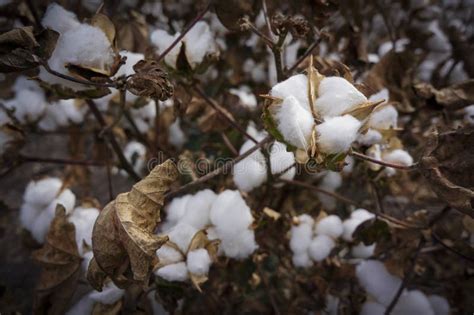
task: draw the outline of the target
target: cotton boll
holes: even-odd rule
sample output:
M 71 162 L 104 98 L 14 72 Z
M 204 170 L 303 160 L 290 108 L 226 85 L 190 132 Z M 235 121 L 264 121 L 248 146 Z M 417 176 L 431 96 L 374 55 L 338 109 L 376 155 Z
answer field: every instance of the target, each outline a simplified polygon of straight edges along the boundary
M 61 6 L 55 3 L 51 3 L 48 7 L 44 16 L 41 23 L 44 27 L 52 29 L 60 33 L 60 34 L 64 33 L 69 30 L 73 29 L 79 26 L 80 24 L 75 14 L 72 12 L 66 10 Z
M 386 310 L 385 306 L 382 305 L 376 302 L 375 302 L 368 301 L 364 303 L 360 312 L 360 315 L 384 315 Z
M 73 192 L 69 189 L 64 189 L 52 203 L 47 207 L 46 211 L 50 211 L 54 216 L 56 209 L 57 205 L 60 204 L 65 208 L 67 214 L 71 213 L 73 211 L 76 199 L 76 197 Z
M 370 146 L 381 142 L 383 138 L 382 134 L 378 131 L 374 129 L 369 128 L 365 134 L 360 134 L 357 139 L 357 142 L 361 144 L 361 145 Z
M 471 105 L 464 108 L 464 121 L 468 123 L 470 125 L 474 125 L 474 105 Z
M 240 103 L 245 107 L 251 110 L 254 110 L 257 106 L 257 100 L 255 96 L 250 90 L 251 89 L 247 86 L 243 86 L 238 89 L 232 88 L 234 89 L 229 89 L 229 92 L 234 95 L 236 95 L 239 99 Z
M 315 106 L 318 113 L 324 118 L 337 116 L 343 114 L 343 113 L 352 109 L 356 106 L 367 101 L 367 98 L 360 92 L 347 80 L 341 77 L 325 77 L 320 83 L 318 90 L 318 98 L 316 99 Z
M 265 164 L 265 158 L 261 150 L 257 150 L 251 154 L 246 158 L 248 158 L 252 159 L 260 163 Z M 244 154 L 255 146 L 255 144 L 252 140 L 247 140 L 242 146 L 239 151 L 239 154 Z M 264 135 L 263 133 L 259 133 L 257 132 L 255 137 L 257 141 L 259 141 L 263 139 Z
M 334 240 L 330 237 L 326 235 L 317 235 L 311 242 L 309 247 L 308 250 L 310 257 L 315 261 L 319 262 L 323 260 L 328 257 L 331 251 L 334 247 L 335 245 Z
M 151 33 L 151 37 L 150 37 L 152 44 L 156 46 L 158 54 L 162 53 L 173 43 L 176 38 L 180 36 L 180 33 L 177 33 L 173 36 L 169 34 L 163 30 L 156 30 Z M 165 63 L 176 70 L 176 63 L 182 44 L 178 43 L 172 50 L 168 52 L 168 53 L 164 58 Z
M 122 57 L 126 57 L 126 61 L 125 64 L 120 67 L 117 71 L 115 75 L 115 77 L 125 76 L 129 76 L 135 74 L 135 69 L 134 71 L 133 66 L 139 62 L 140 60 L 144 60 L 145 58 L 144 54 L 140 53 L 129 52 L 129 51 L 124 50 L 119 52 Z
M 370 115 L 369 122 L 369 126 L 372 128 L 381 130 L 393 128 L 396 128 L 397 124 L 398 115 L 398 111 L 393 106 L 389 105 L 376 110 Z
M 169 130 L 168 139 L 169 143 L 176 147 L 177 148 L 182 148 L 182 147 L 187 140 L 187 138 L 185 134 L 180 126 L 180 119 L 178 118 L 170 125 Z
M 289 96 L 283 100 L 283 102 L 276 110 L 276 118 L 278 130 L 279 130 L 287 142 L 301 149 L 305 149 L 309 146 L 311 134 L 313 129 L 314 123 L 313 117 L 311 115 L 294 96 Z
M 156 252 L 160 264 L 165 265 L 176 263 L 182 261 L 183 261 L 184 258 L 182 254 L 176 249 L 170 246 L 165 244 L 166 245 L 161 246 Z
M 185 195 L 185 196 L 174 198 L 165 208 L 166 214 L 167 212 L 166 220 L 174 225 L 175 224 L 185 215 L 187 207 L 187 203 L 188 203 L 191 197 L 191 195 Z
M 130 141 L 125 147 L 123 152 L 125 157 L 129 163 L 133 166 L 134 170 L 138 173 L 142 173 L 146 163 L 146 150 L 147 150 L 145 146 L 139 142 L 135 141 Z
M 377 299 L 378 302 L 384 305 L 389 305 L 389 304 L 395 295 L 401 283 L 401 279 L 390 274 L 386 269 L 382 262 L 374 260 L 367 260 L 361 262 L 356 268 L 356 275 L 361 286 L 372 296 Z
M 233 233 L 229 233 L 218 228 L 217 227 L 217 232 L 221 241 L 220 247 L 222 247 L 223 252 L 226 257 L 237 259 L 245 259 L 255 251 L 258 247 L 255 241 L 255 236 L 253 230 L 247 229 L 241 231 L 237 231 Z
M 44 112 L 46 108 L 46 102 L 43 94 L 44 93 L 25 89 L 20 91 L 16 93 L 15 98 L 5 101 L 4 104 L 7 109 L 14 111 L 13 114 L 21 123 L 25 123 L 34 122 L 38 120 Z
M 30 181 L 26 188 L 23 198 L 25 202 L 38 207 L 44 207 L 51 203 L 57 196 L 62 185 L 62 181 L 58 178 L 50 177 L 35 181 Z
M 226 190 L 218 195 L 211 208 L 210 215 L 211 223 L 214 224 L 219 231 L 223 231 L 230 234 L 247 229 L 253 221 L 253 218 L 250 209 L 238 191 Z
M 238 189 L 245 192 L 248 192 L 258 187 L 264 183 L 267 179 L 267 169 L 265 163 L 261 163 L 255 160 L 250 157 L 247 157 L 234 165 L 233 172 L 233 180 Z
M 67 220 L 75 225 L 75 233 L 76 241 L 80 256 L 84 252 L 83 243 L 85 243 L 91 247 L 92 245 L 92 233 L 95 222 L 99 214 L 99 210 L 95 208 L 85 208 L 79 207 L 75 208 L 71 215 Z
M 295 164 L 295 160 L 294 153 L 286 151 L 287 148 L 285 144 L 275 141 L 271 149 L 270 154 L 270 160 L 271 170 L 272 174 L 279 174 L 285 170 L 288 170 L 280 176 L 281 179 L 292 180 L 297 172 L 295 167 L 288 169 L 291 165 Z
M 23 227 L 28 230 L 32 230 L 31 229 L 36 219 L 39 215 L 41 213 L 41 209 L 35 206 L 28 203 L 23 203 L 20 209 L 20 222 L 22 226 Z
M 212 262 L 210 257 L 206 249 L 201 248 L 189 252 L 187 256 L 187 266 L 190 273 L 197 275 L 206 275 L 209 271 L 210 266 Z
M 299 224 L 291 227 L 290 249 L 291 249 L 293 253 L 299 254 L 306 251 L 310 245 L 311 241 L 312 241 L 313 229 L 314 220 L 309 216 L 304 214 L 299 216 Z
M 435 314 L 433 310 L 427 297 L 421 291 L 417 290 L 413 290 L 411 291 L 407 291 L 403 292 L 393 310 L 393 314 L 414 315 L 422 314 L 427 315 L 433 315 Z
M 324 235 L 334 238 L 332 239 L 336 239 L 342 235 L 343 231 L 343 227 L 341 219 L 336 215 L 330 215 L 322 219 L 316 224 L 315 233 L 318 235 Z
M 70 99 L 68 100 L 61 100 L 46 106 L 45 112 L 41 120 L 38 125 L 42 129 L 47 131 L 51 131 L 61 127 L 67 126 L 71 123 L 78 123 L 82 122 L 85 114 L 85 108 L 79 108 L 75 103 L 74 99 Z
M 188 270 L 185 262 L 179 262 L 179 263 L 167 265 L 155 271 L 155 275 L 156 275 L 168 281 L 178 281 L 182 282 L 188 280 L 189 276 L 188 274 Z
M 448 302 L 447 299 L 441 296 L 437 295 L 431 295 L 427 297 L 429 301 L 432 309 L 433 309 L 434 313 L 434 315 L 449 315 L 450 313 L 450 307 Z
M 306 268 L 311 267 L 313 264 L 313 262 L 310 257 L 307 251 L 305 251 L 300 253 L 292 255 L 292 262 L 295 267 L 299 267 Z
M 334 154 L 348 151 L 351 147 L 352 143 L 358 138 L 358 131 L 361 125 L 361 123 L 357 119 L 350 115 L 343 115 L 345 116 L 330 118 L 321 124 L 316 126 L 316 128 L 318 135 L 318 145 L 322 152 L 329 154 Z
M 389 92 L 387 88 L 383 88 L 385 89 L 382 89 L 376 93 L 371 95 L 368 100 L 372 102 L 382 101 L 383 100 L 388 101 L 389 99 Z
M 89 296 L 92 300 L 99 303 L 106 304 L 108 305 L 113 304 L 123 297 L 125 291 L 126 290 L 120 289 L 112 282 L 108 282 L 104 287 L 101 292 L 96 291 L 90 292 Z
M 373 256 L 376 245 L 375 243 L 370 245 L 364 245 L 364 243 L 360 242 L 360 243 L 356 245 L 351 248 L 351 253 L 353 257 L 357 258 L 366 259 L 372 256 Z
M 204 58 L 208 55 L 217 51 L 213 36 L 207 23 L 203 21 L 198 21 L 194 26 L 185 36 L 185 51 L 187 59 L 190 65 L 193 70 L 198 65 L 203 62 Z
M 190 225 L 185 223 L 179 223 L 169 231 L 167 233 L 170 241 L 177 245 L 179 249 L 183 252 L 187 252 L 189 246 L 192 239 L 198 231 L 197 229 Z
M 399 164 L 399 165 L 410 166 L 413 164 L 413 159 L 409 153 L 405 151 L 400 149 L 397 149 L 383 155 L 383 160 L 387 162 Z
M 322 179 L 318 185 L 320 187 L 326 188 L 327 189 L 333 191 L 339 188 L 342 184 L 342 176 L 337 172 L 331 171 L 327 171 Z
M 191 197 L 187 203 L 186 212 L 182 218 L 181 222 L 187 223 L 200 230 L 210 224 L 210 220 L 209 216 L 211 207 L 217 196 L 214 192 L 208 189 L 200 191 Z
M 345 241 L 352 242 L 353 240 L 353 234 L 358 226 L 362 223 L 362 221 L 358 219 L 351 218 L 349 219 L 344 220 L 343 225 L 343 232 L 342 237 Z
M 308 97 L 307 93 L 308 87 L 308 83 L 307 76 L 303 74 L 299 74 L 290 77 L 286 80 L 279 83 L 272 87 L 270 94 L 274 97 L 279 98 L 283 100 L 290 96 L 296 98 L 297 103 L 304 109 L 309 113 L 311 113 L 310 110 Z
M 372 213 L 364 209 L 355 209 L 351 214 L 351 218 L 356 219 L 361 221 L 365 221 L 370 219 L 375 218 L 375 215 Z
M 29 90 L 33 92 L 38 92 L 42 94 L 43 94 L 43 90 L 42 89 L 36 81 L 25 76 L 18 76 L 12 88 L 15 94 L 18 93 L 23 90 Z
M 49 229 L 50 224 L 55 216 L 50 212 L 48 211 L 42 211 L 38 216 L 34 222 L 30 230 L 31 234 L 35 240 L 39 243 L 43 243 L 45 239 L 45 237 Z

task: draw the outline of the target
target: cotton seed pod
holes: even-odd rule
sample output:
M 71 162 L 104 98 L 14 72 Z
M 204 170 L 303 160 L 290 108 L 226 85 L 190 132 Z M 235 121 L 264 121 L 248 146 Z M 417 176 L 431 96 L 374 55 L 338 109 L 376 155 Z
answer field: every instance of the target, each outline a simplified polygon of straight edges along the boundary
M 157 62 L 150 60 L 142 60 L 133 66 L 135 74 L 131 76 L 127 83 L 128 90 L 132 93 L 138 96 L 149 97 L 163 101 L 165 101 L 173 95 L 174 89 L 172 84 L 168 79 L 168 74 L 158 66 Z

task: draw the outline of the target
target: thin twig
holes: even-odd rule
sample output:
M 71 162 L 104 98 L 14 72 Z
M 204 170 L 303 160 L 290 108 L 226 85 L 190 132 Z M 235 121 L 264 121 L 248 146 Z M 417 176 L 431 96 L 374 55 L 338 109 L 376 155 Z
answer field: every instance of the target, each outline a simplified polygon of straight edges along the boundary
M 160 107 L 159 100 L 157 99 L 154 100 L 155 104 L 155 119 L 154 123 L 155 129 L 155 137 L 154 139 L 155 143 L 155 147 L 153 151 L 157 153 L 160 146 L 159 140 L 160 128 Z
M 287 75 L 291 74 L 312 52 L 317 46 L 321 41 L 321 38 L 319 38 L 314 42 L 312 43 L 301 57 L 297 60 L 293 66 L 286 71 Z
M 110 201 L 112 201 L 114 196 L 113 191 L 112 177 L 111 170 L 111 162 L 110 164 L 111 153 L 109 148 L 104 141 L 101 141 L 103 145 L 105 150 L 106 160 L 106 170 L 108 186 L 109 200 Z
M 352 151 L 348 154 L 359 159 L 368 161 L 377 164 L 384 166 L 402 170 L 409 171 L 416 169 L 416 164 L 410 165 L 412 166 L 408 166 L 397 164 L 395 164 L 379 160 L 376 159 L 361 153 L 354 151 Z
M 237 156 L 238 154 L 238 152 L 227 136 L 226 136 L 224 132 L 220 133 L 221 137 L 223 140 L 228 149 L 232 152 L 233 155 Z
M 270 37 L 273 37 L 273 33 L 271 28 L 270 19 L 269 21 L 268 11 L 266 3 L 266 0 L 262 0 L 262 7 L 264 15 L 264 17 L 268 32 Z
M 262 39 L 267 46 L 272 49 L 274 49 L 273 48 L 275 44 L 272 39 L 267 36 L 260 31 L 250 20 L 246 19 L 245 18 L 244 22 L 252 32 Z
M 156 62 L 159 62 L 179 43 L 198 21 L 202 19 L 202 17 L 208 12 L 209 8 L 210 10 L 211 0 L 207 5 L 194 19 L 186 28 L 176 39 L 170 46 L 166 49 L 157 57 Z
M 191 188 L 199 185 L 213 178 L 218 175 L 223 173 L 227 173 L 231 170 L 234 165 L 247 157 L 254 152 L 260 149 L 274 139 L 270 136 L 268 136 L 259 142 L 253 147 L 244 153 L 238 156 L 232 160 L 227 162 L 222 166 L 199 178 L 189 183 L 182 186 L 177 190 L 169 192 L 164 196 L 167 198 L 171 198 Z
M 325 190 L 307 183 L 295 180 L 293 180 L 279 179 L 280 182 L 283 182 L 288 184 L 297 186 L 313 190 L 327 195 L 332 197 L 336 199 L 352 205 L 359 206 L 359 204 L 355 201 L 343 196 L 336 193 Z
M 411 263 L 410 267 L 404 277 L 401 284 L 391 302 L 387 308 L 385 312 L 385 315 L 389 315 L 393 309 L 396 305 L 403 291 L 412 277 L 413 275 L 416 264 L 417 259 L 421 250 L 423 247 L 425 243 L 425 241 L 423 237 L 421 237 L 418 244 L 416 251 L 412 260 Z
M 23 162 L 40 163 L 56 164 L 69 165 L 93 166 L 106 166 L 106 164 L 102 162 L 89 160 L 79 160 L 69 159 L 55 158 L 37 157 L 21 155 L 20 158 Z
M 113 149 L 118 158 L 122 168 L 136 181 L 140 180 L 141 178 L 135 171 L 128 161 L 124 155 L 120 146 L 112 131 L 108 130 L 105 134 Z M 88 104 L 89 108 L 96 119 L 102 127 L 106 127 L 106 122 L 102 114 L 97 107 L 94 101 L 90 99 L 87 99 L 86 102 Z
M 433 232 L 431 234 L 432 238 L 436 241 L 443 247 L 449 251 L 470 262 L 470 263 L 474 263 L 474 257 L 470 257 L 460 252 L 452 247 L 448 245 L 443 241 Z

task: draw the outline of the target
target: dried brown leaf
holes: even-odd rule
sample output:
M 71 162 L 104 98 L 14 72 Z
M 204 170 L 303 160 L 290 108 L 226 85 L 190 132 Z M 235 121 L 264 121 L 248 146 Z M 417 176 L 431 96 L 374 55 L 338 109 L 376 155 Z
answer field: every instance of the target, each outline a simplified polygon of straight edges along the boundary
M 149 97 L 163 101 L 165 101 L 173 95 L 174 87 L 168 79 L 168 74 L 159 67 L 158 63 L 152 60 L 142 60 L 134 65 L 135 74 L 131 76 L 127 83 L 128 90 L 132 93 L 138 96 Z
M 418 95 L 427 100 L 430 104 L 434 104 L 445 108 L 451 110 L 457 110 L 470 105 L 474 103 L 474 80 L 469 80 L 461 83 L 449 86 L 438 90 L 431 85 L 427 83 L 422 83 L 415 85 L 415 89 Z

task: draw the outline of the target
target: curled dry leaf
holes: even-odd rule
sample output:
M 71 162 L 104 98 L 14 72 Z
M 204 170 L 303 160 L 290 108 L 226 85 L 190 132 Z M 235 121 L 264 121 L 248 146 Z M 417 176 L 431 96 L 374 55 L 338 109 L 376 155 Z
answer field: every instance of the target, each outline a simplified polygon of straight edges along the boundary
M 431 104 L 438 105 L 450 110 L 457 110 L 470 105 L 474 103 L 474 80 L 469 80 L 461 83 L 449 86 L 438 90 L 431 85 L 427 83 L 422 83 L 415 85 L 415 89 L 416 93 L 427 101 Z
M 92 240 L 94 257 L 89 266 L 87 277 L 92 286 L 97 290 L 101 291 L 104 281 L 107 276 L 119 287 L 123 288 L 134 282 L 139 284 L 146 285 L 156 257 L 155 253 L 169 238 L 161 237 L 153 233 L 160 219 L 160 211 L 164 202 L 164 196 L 171 183 L 175 181 L 178 175 L 176 165 L 169 159 L 162 164 L 154 168 L 147 177 L 135 184 L 130 192 L 120 194 L 102 210 L 94 226 Z
M 473 205 L 474 207 L 474 175 L 472 171 L 474 168 L 474 128 L 470 127 L 433 135 L 427 145 L 423 156 L 420 161 L 420 171 L 427 180 L 431 187 L 438 195 L 441 198 L 454 208 L 467 214 L 474 218 Z
M 52 222 L 43 247 L 33 253 L 33 257 L 43 267 L 35 294 L 34 309 L 34 313 L 41 314 L 64 314 L 68 307 L 70 300 L 76 289 L 78 279 L 80 275 L 80 268 L 82 259 L 79 255 L 75 238 L 75 226 L 67 220 L 65 210 L 62 205 L 58 205 L 56 209 L 56 215 Z
M 138 96 L 149 97 L 163 101 L 165 101 L 173 95 L 174 89 L 172 84 L 168 79 L 168 74 L 159 67 L 158 63 L 152 60 L 142 60 L 134 65 L 135 74 L 131 76 L 127 83 L 128 90 L 132 93 Z

